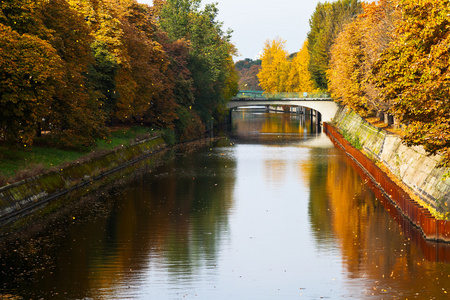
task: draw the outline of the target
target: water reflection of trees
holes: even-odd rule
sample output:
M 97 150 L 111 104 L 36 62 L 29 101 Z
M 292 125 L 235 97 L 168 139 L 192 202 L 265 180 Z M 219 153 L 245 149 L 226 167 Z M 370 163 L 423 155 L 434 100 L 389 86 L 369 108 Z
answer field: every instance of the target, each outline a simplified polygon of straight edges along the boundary
M 227 156 L 213 150 L 208 153 L 199 153 L 187 156 L 180 153 L 173 162 L 160 168 L 155 172 L 140 179 L 138 183 L 139 187 L 121 195 L 124 206 L 109 217 L 114 219 L 117 241 L 116 246 L 118 254 L 110 263 L 91 264 L 91 268 L 98 268 L 104 273 L 101 277 L 111 279 L 110 286 L 114 286 L 117 274 L 126 274 L 131 277 L 126 279 L 124 284 L 134 282 L 147 271 L 147 267 L 163 264 L 170 274 L 171 281 L 194 279 L 197 269 L 207 264 L 215 264 L 217 260 L 218 242 L 222 238 L 218 236 L 224 233 L 223 226 L 228 226 L 227 219 L 227 212 L 232 206 L 232 191 L 234 184 L 234 161 Z M 123 248 L 120 244 L 130 242 L 128 247 Z M 117 268 L 105 268 L 105 266 L 117 265 Z M 123 266 L 114 261 L 125 262 Z
M 322 187 L 327 178 L 328 163 L 327 155 L 329 155 L 330 149 L 323 149 L 317 148 L 311 153 L 308 165 L 303 166 L 304 170 L 310 184 L 310 196 L 308 208 L 308 213 L 310 218 L 312 231 L 313 235 L 317 241 L 318 250 L 326 248 L 333 247 L 334 243 L 334 237 L 332 227 L 332 223 L 328 222 L 331 218 L 331 213 L 329 199 L 329 192 Z
M 308 135 L 316 133 L 315 119 L 308 115 L 300 115 L 288 113 L 267 113 L 260 109 L 241 109 L 241 110 L 233 112 L 233 135 L 245 139 L 254 139 L 265 142 L 279 142 L 283 140 L 297 140 L 306 138 Z
M 361 178 L 354 163 L 348 157 L 332 155 L 330 156 L 312 155 L 312 162 L 313 166 L 310 170 L 311 197 L 310 202 L 310 216 L 315 238 L 319 249 L 324 249 L 326 245 L 330 245 L 330 237 L 334 237 L 342 253 L 346 270 L 349 278 L 366 278 L 365 291 L 368 295 L 384 295 L 400 297 L 420 296 L 427 297 L 442 293 L 450 286 L 450 265 L 427 260 L 426 251 L 438 251 L 432 247 L 426 247 L 414 238 L 410 228 L 405 227 L 398 214 L 391 213 L 395 208 L 386 204 L 383 199 L 377 199 L 374 193 L 370 188 L 370 184 L 367 178 Z M 321 181 L 326 181 L 326 189 L 318 190 L 313 187 Z M 378 192 L 377 197 L 383 197 Z
M 139 177 L 133 181 L 102 192 L 104 196 L 94 200 L 74 219 L 68 218 L 55 224 L 57 230 L 53 229 L 30 241 L 20 241 L 21 245 L 11 245 L 7 260 L 0 268 L 4 291 L 16 291 L 27 298 L 63 299 L 72 298 L 90 298 L 100 299 L 108 295 L 116 294 L 142 280 L 151 267 L 163 264 L 174 281 L 194 278 L 196 270 L 201 266 L 217 263 L 218 242 L 224 239 L 218 235 L 225 233 L 224 227 L 228 226 L 227 213 L 233 205 L 234 174 L 235 162 L 227 153 L 227 148 L 218 148 L 224 151 L 211 150 L 187 156 L 181 153 L 176 153 L 176 159 L 152 172 Z M 3 262 L 6 257 L 4 253 L 0 253 Z M 52 230 L 58 231 L 55 235 L 50 234 Z M 12 249 L 22 249 L 16 252 Z

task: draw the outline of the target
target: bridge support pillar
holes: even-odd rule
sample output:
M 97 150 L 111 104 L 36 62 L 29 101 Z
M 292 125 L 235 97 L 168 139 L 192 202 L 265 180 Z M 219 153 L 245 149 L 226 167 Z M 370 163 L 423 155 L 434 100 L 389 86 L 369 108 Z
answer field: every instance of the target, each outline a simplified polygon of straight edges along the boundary
M 227 126 L 226 130 L 229 131 L 232 129 L 232 113 L 234 109 L 235 108 L 231 108 L 228 110 L 228 114 L 226 122 L 226 128 Z

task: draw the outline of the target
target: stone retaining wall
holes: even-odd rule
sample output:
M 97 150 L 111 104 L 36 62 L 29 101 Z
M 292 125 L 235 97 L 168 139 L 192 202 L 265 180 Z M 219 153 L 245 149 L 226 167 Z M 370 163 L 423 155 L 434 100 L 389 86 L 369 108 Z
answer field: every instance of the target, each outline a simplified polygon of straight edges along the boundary
M 0 188 L 0 224 L 9 222 L 7 221 L 22 213 L 70 191 L 83 186 L 89 184 L 93 181 L 118 170 L 152 154 L 165 147 L 164 139 L 156 137 L 114 151 L 96 159 L 80 164 L 75 163 L 63 169 L 40 176 L 19 182 Z
M 436 219 L 428 209 L 420 204 L 410 197 L 410 195 L 393 180 L 370 159 L 359 150 L 350 144 L 350 142 L 339 133 L 337 128 L 324 122 L 324 130 L 331 139 L 337 146 L 342 147 L 358 166 L 357 169 L 362 177 L 367 179 L 377 186 L 373 191 L 377 197 L 385 207 L 389 207 L 383 199 L 385 198 L 390 200 L 404 219 L 409 221 L 411 225 L 419 229 L 426 240 L 435 241 L 442 241 L 450 244 L 450 221 Z M 450 257 L 450 248 L 444 247 L 439 250 L 445 251 L 443 257 Z
M 394 175 L 410 188 L 426 202 L 433 206 L 437 211 L 442 212 L 449 211 L 450 207 L 450 178 L 445 178 L 445 176 L 450 170 L 443 168 L 436 168 L 440 160 L 440 156 L 428 156 L 422 147 L 407 147 L 401 142 L 401 138 L 382 129 L 377 128 L 366 121 L 354 112 L 341 106 L 333 120 L 332 124 L 341 131 L 344 135 L 348 135 L 359 142 L 366 154 L 374 160 L 382 162 Z

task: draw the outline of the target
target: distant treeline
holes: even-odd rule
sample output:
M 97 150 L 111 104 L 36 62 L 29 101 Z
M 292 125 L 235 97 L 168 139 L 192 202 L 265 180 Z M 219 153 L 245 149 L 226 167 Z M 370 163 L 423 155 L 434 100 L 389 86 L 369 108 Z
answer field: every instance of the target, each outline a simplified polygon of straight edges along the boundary
M 254 60 L 247 58 L 245 60 L 241 60 L 235 63 L 235 67 L 239 75 L 239 90 L 254 90 L 263 91 L 259 83 L 257 76 L 261 68 L 261 59 Z
M 107 136 L 106 126 L 119 123 L 141 124 L 174 130 L 180 140 L 201 136 L 205 129 L 204 122 L 223 117 L 226 101 L 237 92 L 238 78 L 232 58 L 236 51 L 230 40 L 230 32 L 223 31 L 221 23 L 217 21 L 218 10 L 215 4 L 201 5 L 201 0 L 154 0 L 152 7 L 129 0 L 3 0 L 0 4 L 0 139 L 11 146 L 30 147 L 38 134 L 45 130 L 47 139 L 52 144 L 70 147 L 83 147 L 93 145 L 95 140 Z

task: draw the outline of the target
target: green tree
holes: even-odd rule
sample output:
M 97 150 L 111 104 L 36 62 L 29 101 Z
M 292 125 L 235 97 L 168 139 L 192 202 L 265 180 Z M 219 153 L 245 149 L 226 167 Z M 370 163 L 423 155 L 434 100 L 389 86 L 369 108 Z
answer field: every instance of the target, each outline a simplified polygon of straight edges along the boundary
M 363 12 L 360 0 L 339 0 L 331 3 L 327 2 L 318 4 L 309 22 L 311 27 L 308 37 L 308 48 L 310 56 L 309 70 L 312 78 L 317 88 L 324 90 L 328 90 L 328 82 L 326 72 L 329 68 L 329 56 L 331 47 L 335 39 L 345 24 L 349 23 L 353 18 Z
M 231 32 L 223 32 L 221 23 L 216 20 L 218 12 L 218 10 L 215 4 L 206 4 L 202 10 L 200 8 L 201 0 L 167 0 L 161 10 L 160 27 L 167 33 L 169 38 L 173 41 L 183 38 L 190 43 L 189 62 L 188 67 L 194 80 L 195 94 L 194 108 L 197 110 L 204 121 L 208 121 L 214 113 L 218 112 L 217 108 L 224 106 L 227 100 L 226 97 L 237 92 L 237 80 L 236 71 L 229 66 L 232 64 L 231 56 L 235 54 L 236 50 L 230 42 Z M 225 92 L 231 88 L 234 92 Z
M 116 108 L 117 102 L 119 95 L 116 90 L 116 79 L 119 69 L 119 65 L 116 58 L 107 50 L 107 44 L 97 41 L 91 44 L 91 48 L 95 62 L 89 66 L 89 68 L 85 76 L 87 77 L 90 88 L 101 93 L 99 100 L 102 102 L 102 108 L 105 112 L 107 117 L 110 122 L 113 115 L 113 113 Z

